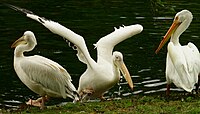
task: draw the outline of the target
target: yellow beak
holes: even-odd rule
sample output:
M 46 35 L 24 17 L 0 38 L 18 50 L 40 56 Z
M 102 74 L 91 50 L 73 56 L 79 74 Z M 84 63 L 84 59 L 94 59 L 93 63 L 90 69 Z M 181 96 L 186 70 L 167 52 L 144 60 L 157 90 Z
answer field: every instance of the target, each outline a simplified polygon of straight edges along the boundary
M 174 32 L 175 30 L 176 32 L 176 30 L 181 23 L 181 22 L 178 21 L 178 18 L 175 18 L 175 19 L 171 26 L 167 32 L 163 39 L 159 45 L 159 46 L 155 52 L 157 54 L 160 50 L 165 44 L 169 39 Z
M 21 37 L 17 40 L 11 45 L 11 48 L 15 48 L 16 47 L 20 44 L 26 44 L 25 39 L 24 41 L 24 36 Z
M 122 73 L 124 77 L 128 83 L 132 91 L 133 89 L 133 83 L 129 72 L 126 66 L 123 61 L 119 63 L 121 64 L 118 66 L 120 66 L 120 70 Z

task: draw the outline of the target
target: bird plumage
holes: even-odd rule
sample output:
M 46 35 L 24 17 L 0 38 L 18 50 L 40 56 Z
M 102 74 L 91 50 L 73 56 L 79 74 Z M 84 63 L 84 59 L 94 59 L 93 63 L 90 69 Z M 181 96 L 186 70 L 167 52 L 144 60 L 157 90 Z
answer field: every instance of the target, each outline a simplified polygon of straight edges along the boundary
M 76 89 L 72 83 L 71 82 L 71 78 L 69 74 L 62 66 L 55 62 L 47 58 L 38 55 L 30 56 L 24 56 L 23 52 L 27 51 L 26 52 L 33 50 L 37 43 L 34 34 L 30 31 L 26 31 L 22 37 L 13 43 L 11 47 L 17 47 L 15 48 L 14 57 L 14 68 L 18 76 L 23 83 L 30 89 L 34 92 L 42 96 L 55 97 L 62 97 L 64 98 L 69 97 L 75 100 L 79 100 L 78 95 Z
M 165 94 L 169 95 L 169 88 L 170 88 L 169 84 L 173 82 L 176 86 L 183 89 L 188 92 L 190 92 L 193 90 L 194 86 L 198 81 L 198 76 L 200 72 L 200 57 L 199 52 L 197 47 L 192 43 L 191 42 L 186 45 L 182 46 L 179 42 L 179 38 L 182 33 L 187 29 L 192 21 L 193 16 L 191 12 L 187 10 L 183 10 L 179 12 L 175 15 L 175 17 L 173 23 L 164 37 L 159 46 L 155 53 L 157 53 L 167 41 L 170 37 L 170 41 L 167 48 L 168 50 L 166 64 L 166 71 L 167 89 L 167 93 Z
M 113 49 L 115 45 L 121 42 L 126 39 L 130 38 L 134 35 L 138 34 L 143 30 L 142 26 L 138 24 L 127 26 L 123 26 L 119 28 L 120 29 L 115 28 L 115 31 L 107 35 L 99 40 L 95 45 L 97 49 L 97 62 L 92 59 L 86 46 L 84 38 L 69 29 L 58 23 L 38 16 L 32 13 L 31 11 L 11 5 L 8 6 L 12 8 L 13 9 L 25 13 L 27 17 L 37 21 L 43 25 L 47 28 L 52 32 L 61 36 L 65 39 L 71 42 L 76 46 L 76 50 L 78 51 L 77 56 L 79 60 L 87 65 L 87 69 L 86 70 L 81 76 L 79 82 L 79 86 L 78 91 L 80 95 L 80 96 L 84 96 L 85 95 L 89 97 L 99 97 L 103 96 L 103 94 L 115 84 L 119 81 L 120 74 L 120 70 L 125 77 L 128 82 L 131 89 L 133 89 L 133 85 L 132 80 L 128 71 L 125 65 L 124 66 L 123 58 L 122 54 L 119 52 L 114 52 L 113 54 Z M 121 59 L 119 62 L 118 60 L 119 64 L 115 64 L 116 61 L 112 60 L 115 58 L 115 54 L 118 55 Z M 80 97 L 83 99 L 84 97 Z

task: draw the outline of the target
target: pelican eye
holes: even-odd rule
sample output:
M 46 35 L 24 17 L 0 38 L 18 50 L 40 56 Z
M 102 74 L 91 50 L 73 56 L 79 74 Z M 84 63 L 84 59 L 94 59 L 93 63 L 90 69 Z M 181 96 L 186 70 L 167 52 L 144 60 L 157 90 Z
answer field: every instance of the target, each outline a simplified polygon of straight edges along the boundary
M 121 60 L 120 57 L 121 56 L 116 56 L 116 58 L 115 56 L 116 60 Z

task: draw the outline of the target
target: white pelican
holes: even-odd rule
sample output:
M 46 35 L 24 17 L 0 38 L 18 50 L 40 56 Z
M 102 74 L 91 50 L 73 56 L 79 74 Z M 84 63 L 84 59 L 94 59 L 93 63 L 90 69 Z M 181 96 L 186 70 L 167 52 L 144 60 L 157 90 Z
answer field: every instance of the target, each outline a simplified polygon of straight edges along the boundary
M 24 56 L 23 52 L 28 52 L 34 49 L 34 48 L 37 44 L 36 39 L 32 31 L 26 31 L 23 36 L 14 42 L 11 47 L 13 48 L 16 47 L 14 53 L 14 68 L 18 76 L 23 83 L 30 89 L 34 92 L 42 96 L 42 99 L 35 100 L 33 103 L 31 99 L 28 103 L 28 104 L 32 103 L 34 106 L 38 106 L 42 109 L 44 109 L 44 103 L 46 99 L 46 95 L 48 97 L 62 97 L 64 98 L 69 97 L 75 100 L 75 101 L 79 100 L 77 91 L 73 84 L 71 82 L 71 78 L 67 71 L 61 66 L 57 63 L 51 60 L 44 57 L 38 55 L 30 56 Z
M 100 39 L 95 45 L 97 49 L 97 62 L 92 59 L 89 53 L 87 48 L 83 37 L 75 33 L 69 29 L 63 26 L 56 22 L 42 18 L 32 13 L 31 11 L 24 9 L 11 5 L 8 6 L 18 11 L 20 11 L 26 14 L 26 16 L 41 23 L 42 24 L 52 32 L 59 35 L 73 43 L 76 47 L 77 52 L 78 51 L 77 55 L 79 60 L 84 63 L 87 64 L 87 68 L 85 72 L 81 75 L 79 82 L 79 85 L 78 92 L 82 100 L 88 97 L 90 98 L 93 97 L 98 97 L 103 99 L 103 94 L 118 82 L 120 78 L 120 74 L 119 70 L 122 70 L 121 71 L 128 83 L 131 89 L 133 89 L 133 85 L 132 80 L 128 71 L 123 61 L 123 57 L 121 53 L 119 52 L 112 52 L 115 45 L 126 39 L 131 37 L 139 33 L 143 30 L 142 26 L 138 24 L 134 25 L 120 27 L 119 29 L 115 28 L 115 31 Z
M 166 62 L 166 71 L 167 89 L 166 94 L 168 97 L 170 90 L 170 83 L 174 83 L 177 87 L 181 88 L 188 92 L 192 91 L 194 86 L 198 81 L 198 76 L 200 72 L 200 57 L 199 52 L 197 48 L 193 43 L 189 42 L 188 45 L 181 46 L 179 42 L 179 38 L 182 33 L 188 28 L 192 20 L 193 16 L 191 12 L 187 10 L 183 10 L 179 12 L 178 12 L 175 16 L 173 23 L 164 37 L 160 44 L 155 53 L 158 53 L 159 51 L 164 45 L 170 37 L 171 37 L 170 41 L 168 45 L 168 50 Z M 197 86 L 196 91 L 199 87 Z

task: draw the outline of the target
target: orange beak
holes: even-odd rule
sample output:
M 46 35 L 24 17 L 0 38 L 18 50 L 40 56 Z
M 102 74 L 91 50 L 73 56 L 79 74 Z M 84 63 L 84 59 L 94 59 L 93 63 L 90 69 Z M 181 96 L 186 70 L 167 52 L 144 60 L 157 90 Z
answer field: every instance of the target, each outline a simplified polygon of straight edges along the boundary
M 122 60 L 119 64 L 120 64 L 119 67 L 120 67 L 120 71 L 121 71 L 124 77 L 128 83 L 132 91 L 134 87 L 133 84 L 130 74 L 126 66 Z
M 155 52 L 157 54 L 160 50 L 165 44 L 169 39 L 174 32 L 175 30 L 176 32 L 176 30 L 181 23 L 181 22 L 178 21 L 178 17 L 177 16 L 169 29 L 163 39 L 159 45 L 159 46 Z

